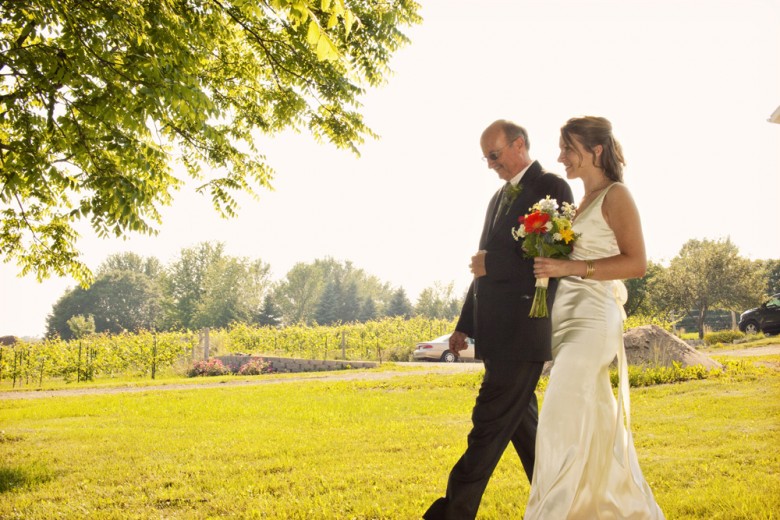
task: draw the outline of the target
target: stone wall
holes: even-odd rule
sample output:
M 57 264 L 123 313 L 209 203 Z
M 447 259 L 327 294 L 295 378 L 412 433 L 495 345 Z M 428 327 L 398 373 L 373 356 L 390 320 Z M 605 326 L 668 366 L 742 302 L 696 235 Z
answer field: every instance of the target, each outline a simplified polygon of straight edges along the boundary
M 228 368 L 237 373 L 241 366 L 255 359 L 262 359 L 271 363 L 274 371 L 282 373 L 299 372 L 330 371 L 346 369 L 365 368 L 372 368 L 377 366 L 378 362 L 366 361 L 342 360 L 315 360 L 288 358 L 269 356 L 229 355 L 216 357 Z

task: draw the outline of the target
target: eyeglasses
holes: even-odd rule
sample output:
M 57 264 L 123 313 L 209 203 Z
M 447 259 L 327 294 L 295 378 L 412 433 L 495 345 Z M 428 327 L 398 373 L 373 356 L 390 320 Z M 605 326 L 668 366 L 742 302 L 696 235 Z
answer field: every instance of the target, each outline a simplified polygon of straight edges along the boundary
M 485 156 L 481 157 L 483 161 L 495 161 L 499 159 L 504 149 L 511 145 L 514 141 L 518 139 L 519 137 L 510 141 L 505 145 L 496 150 L 490 152 Z

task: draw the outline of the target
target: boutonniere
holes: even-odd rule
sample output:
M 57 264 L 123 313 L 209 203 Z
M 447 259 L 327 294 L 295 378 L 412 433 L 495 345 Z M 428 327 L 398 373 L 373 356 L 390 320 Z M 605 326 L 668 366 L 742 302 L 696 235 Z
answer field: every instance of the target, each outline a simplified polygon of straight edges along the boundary
M 514 185 L 511 183 L 507 183 L 502 196 L 501 207 L 504 208 L 505 214 L 509 214 L 508 213 L 512 205 L 522 191 L 523 188 L 521 184 Z

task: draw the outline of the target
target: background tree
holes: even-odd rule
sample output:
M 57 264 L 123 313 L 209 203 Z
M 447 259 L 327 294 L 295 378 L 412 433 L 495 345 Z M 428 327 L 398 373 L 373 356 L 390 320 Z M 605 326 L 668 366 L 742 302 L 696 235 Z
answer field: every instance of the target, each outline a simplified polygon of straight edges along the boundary
M 360 313 L 359 311 L 358 321 L 363 322 L 371 321 L 377 319 L 378 315 L 377 309 L 374 300 L 371 296 L 367 296 L 363 301 L 360 307 Z
M 262 326 L 277 327 L 281 324 L 281 311 L 274 301 L 271 293 L 267 293 L 264 298 L 263 306 L 261 307 L 260 311 L 254 320 L 255 323 Z
M 657 291 L 659 299 L 673 311 L 680 315 L 693 311 L 697 312 L 696 319 L 700 339 L 704 334 L 704 322 L 708 311 L 713 308 L 736 311 L 740 311 L 755 305 L 761 301 L 766 286 L 759 270 L 748 260 L 739 256 L 738 248 L 728 239 L 715 241 L 693 239 L 684 244 L 679 254 L 671 260 L 670 265 L 653 284 L 653 291 Z
M 352 279 L 343 289 L 340 310 L 340 321 L 343 323 L 350 323 L 358 321 L 361 309 L 360 302 L 360 298 L 358 294 L 358 285 L 356 281 Z
M 328 282 L 325 287 L 317 305 L 315 316 L 315 321 L 321 325 L 331 325 L 339 320 L 340 308 L 342 304 L 343 292 L 341 287 L 340 280 L 336 279 Z
M 170 329 L 180 328 L 191 329 L 198 327 L 195 320 L 198 309 L 202 304 L 205 291 L 206 277 L 212 263 L 218 262 L 224 256 L 224 244 L 203 242 L 194 247 L 182 249 L 178 258 L 168 270 L 165 286 L 166 303 L 165 320 L 165 328 Z
M 80 339 L 95 333 L 96 330 L 93 316 L 89 315 L 87 316 L 75 315 L 66 321 L 73 338 Z
M 0 248 L 5 260 L 15 259 L 24 273 L 71 275 L 84 283 L 92 279 L 89 269 L 80 261 L 73 223 L 86 218 L 100 236 L 122 235 L 130 231 L 152 233 L 160 218 L 159 207 L 169 204 L 182 182 L 172 171 L 173 154 L 189 176 L 202 183 L 198 189 L 209 194 L 217 210 L 224 215 L 236 214 L 235 193 L 269 185 L 273 173 L 254 145 L 253 131 L 275 134 L 286 128 L 307 129 L 314 137 L 354 151 L 371 132 L 356 109 L 364 87 L 383 82 L 392 53 L 408 40 L 398 27 L 419 23 L 418 4 L 409 0 L 274 0 L 255 2 L 125 0 L 120 2 L 17 0 L 0 2 L 0 74 Z
M 281 309 L 284 324 L 292 324 L 303 322 L 308 322 L 312 320 L 325 284 L 323 271 L 321 265 L 314 264 L 296 263 L 287 274 L 285 279 L 279 283 L 274 293 L 274 299 Z
M 357 268 L 349 261 L 341 262 L 329 257 L 324 259 L 317 259 L 312 264 L 298 263 L 287 273 L 286 278 L 280 282 L 274 293 L 274 300 L 281 309 L 286 324 L 303 322 L 308 323 L 316 322 L 322 324 L 340 321 L 346 323 L 358 320 L 361 313 L 360 303 L 370 296 L 377 308 L 377 302 L 384 306 L 390 298 L 391 292 L 389 284 L 381 282 L 376 276 L 370 275 L 362 269 Z M 324 297 L 327 302 L 321 302 Z
M 155 257 L 144 257 L 132 252 L 126 252 L 111 255 L 104 260 L 97 269 L 95 275 L 99 276 L 112 271 L 131 271 L 143 274 L 152 279 L 160 279 L 164 274 L 165 269 L 162 263 Z
M 758 260 L 755 262 L 756 268 L 760 270 L 765 278 L 766 282 L 765 294 L 769 296 L 780 293 L 780 259 L 770 259 L 768 260 Z
M 629 279 L 624 282 L 626 286 L 628 295 L 627 301 L 624 306 L 627 316 L 640 315 L 653 315 L 661 312 L 657 306 L 651 290 L 654 280 L 658 278 L 663 272 L 664 268 L 661 264 L 650 261 L 648 261 L 646 273 L 642 278 Z
M 413 313 L 413 308 L 403 288 L 398 288 L 394 293 L 388 305 L 385 315 L 393 317 L 399 316 L 404 317 L 410 317 Z
M 73 337 L 68 322 L 74 315 L 90 315 L 94 318 L 95 332 L 119 333 L 125 331 L 135 332 L 155 328 L 161 312 L 161 296 L 158 286 L 148 276 L 132 271 L 111 271 L 101 275 L 87 290 L 80 286 L 69 291 L 58 300 L 47 319 L 47 335 L 55 334 L 67 340 Z
M 201 295 L 192 322 L 195 327 L 226 327 L 234 322 L 249 323 L 259 311 L 265 289 L 269 285 L 268 278 L 270 266 L 259 261 L 251 262 L 247 259 L 231 257 L 221 257 L 212 262 L 206 269 Z
M 435 282 L 433 286 L 423 289 L 420 294 L 416 303 L 414 310 L 416 314 L 430 318 L 443 319 L 451 319 L 458 315 L 460 308 L 460 300 L 454 296 L 454 282 L 444 285 L 439 282 Z
M 181 328 L 224 327 L 235 321 L 250 323 L 260 311 L 264 296 L 270 288 L 270 266 L 259 260 L 233 257 L 225 254 L 223 243 L 202 243 L 192 248 L 185 248 L 168 271 L 165 287 L 168 310 L 165 322 L 167 328 Z

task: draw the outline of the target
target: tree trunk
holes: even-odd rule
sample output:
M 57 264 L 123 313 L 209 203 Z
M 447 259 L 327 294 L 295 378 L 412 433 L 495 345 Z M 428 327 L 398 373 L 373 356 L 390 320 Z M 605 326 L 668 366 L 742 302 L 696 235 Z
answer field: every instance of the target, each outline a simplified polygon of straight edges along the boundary
M 699 311 L 698 321 L 699 335 L 699 339 L 703 339 L 704 333 L 705 320 L 707 313 L 707 305 L 702 305 Z

